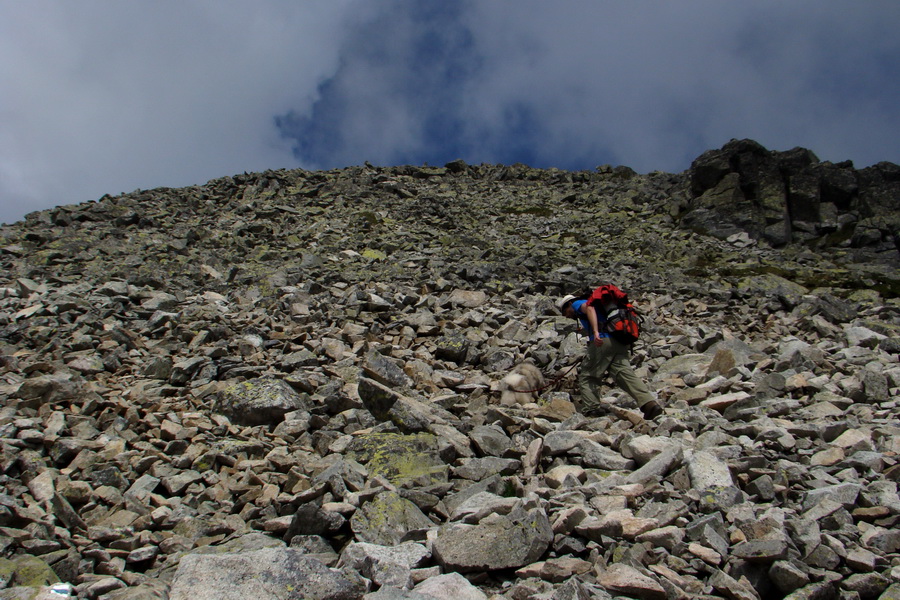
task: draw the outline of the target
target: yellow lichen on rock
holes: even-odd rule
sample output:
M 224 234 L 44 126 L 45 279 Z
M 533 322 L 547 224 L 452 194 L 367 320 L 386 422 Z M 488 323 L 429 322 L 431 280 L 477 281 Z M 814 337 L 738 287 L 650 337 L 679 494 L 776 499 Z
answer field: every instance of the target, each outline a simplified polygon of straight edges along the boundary
M 397 485 L 413 483 L 426 484 L 447 480 L 448 466 L 438 457 L 437 438 L 433 434 L 422 433 L 409 435 L 389 433 L 367 434 L 355 440 L 351 448 L 351 458 L 366 464 L 371 475 L 380 475 Z

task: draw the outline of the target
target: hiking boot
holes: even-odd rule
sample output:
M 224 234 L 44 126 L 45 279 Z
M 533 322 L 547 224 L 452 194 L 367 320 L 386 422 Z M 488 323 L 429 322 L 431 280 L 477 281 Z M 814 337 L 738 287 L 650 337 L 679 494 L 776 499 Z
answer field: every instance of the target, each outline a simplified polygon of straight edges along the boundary
M 601 407 L 592 407 L 586 408 L 580 411 L 583 416 L 587 418 L 599 418 L 607 416 L 610 414 L 608 410 Z
M 663 413 L 663 407 L 659 403 L 655 401 L 651 401 L 641 406 L 640 409 L 643 414 L 645 419 L 651 420 Z

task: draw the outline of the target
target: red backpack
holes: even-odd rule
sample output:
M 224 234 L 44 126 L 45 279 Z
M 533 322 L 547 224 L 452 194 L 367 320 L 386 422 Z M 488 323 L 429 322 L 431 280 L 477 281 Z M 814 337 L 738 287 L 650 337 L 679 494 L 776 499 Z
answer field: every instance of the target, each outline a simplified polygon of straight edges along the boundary
M 611 337 L 624 344 L 630 345 L 638 340 L 643 319 L 629 301 L 627 294 L 614 285 L 610 284 L 604 284 L 593 290 L 587 300 L 589 304 L 606 317 L 604 329 Z

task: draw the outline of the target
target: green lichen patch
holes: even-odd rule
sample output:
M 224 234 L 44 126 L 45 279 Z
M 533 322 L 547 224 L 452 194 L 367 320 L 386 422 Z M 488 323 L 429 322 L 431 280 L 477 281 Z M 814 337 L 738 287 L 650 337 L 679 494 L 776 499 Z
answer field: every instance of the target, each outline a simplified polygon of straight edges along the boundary
M 371 260 L 380 261 L 386 260 L 387 256 L 384 252 L 378 250 L 372 249 L 366 249 L 361 253 L 364 258 Z
M 437 439 L 434 435 L 423 433 L 411 435 L 383 433 L 365 435 L 355 440 L 349 449 L 351 459 L 367 465 L 371 475 L 380 475 L 397 485 L 411 484 L 426 485 L 447 480 L 448 467 L 441 459 L 438 452 Z
M 0 558 L 0 580 L 7 582 L 10 586 L 33 587 L 44 586 L 59 582 L 59 578 L 49 565 L 38 557 L 27 555 L 20 555 L 10 559 Z

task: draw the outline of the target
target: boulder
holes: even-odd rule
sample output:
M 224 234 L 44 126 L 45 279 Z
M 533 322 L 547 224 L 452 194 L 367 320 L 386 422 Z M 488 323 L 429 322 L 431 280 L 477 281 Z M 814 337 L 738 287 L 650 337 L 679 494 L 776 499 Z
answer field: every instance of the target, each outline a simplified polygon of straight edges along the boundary
M 233 385 L 223 390 L 218 397 L 216 408 L 219 412 L 229 417 L 236 423 L 247 425 L 274 425 L 282 421 L 287 413 L 310 408 L 309 402 L 299 393 L 283 380 L 274 378 L 256 378 Z
M 356 600 L 367 590 L 364 580 L 353 571 L 332 569 L 294 549 L 286 548 L 269 548 L 238 554 L 189 554 L 182 558 L 175 573 L 168 597 L 172 600 L 219 600 L 274 597 L 299 600 L 312 597 L 328 600 Z
M 495 515 L 474 525 L 451 525 L 441 530 L 434 542 L 433 551 L 437 560 L 445 569 L 462 572 L 499 570 L 515 568 L 534 562 L 542 556 L 553 539 L 553 532 L 546 514 L 540 509 L 521 506 L 507 515 Z

